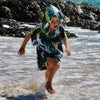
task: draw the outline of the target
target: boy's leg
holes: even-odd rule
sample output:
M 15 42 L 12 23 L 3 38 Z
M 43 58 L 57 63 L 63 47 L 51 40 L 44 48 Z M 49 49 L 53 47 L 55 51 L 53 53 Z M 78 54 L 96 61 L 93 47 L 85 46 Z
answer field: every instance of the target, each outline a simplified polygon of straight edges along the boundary
M 45 73 L 45 79 L 48 80 L 49 74 L 49 72 L 52 66 L 50 64 L 49 65 L 47 61 L 47 69 Z
M 60 66 L 59 62 L 56 61 L 56 60 L 49 58 L 47 60 L 48 65 L 47 66 L 46 76 L 47 80 L 46 87 L 47 91 L 51 94 L 55 93 L 54 89 L 52 87 L 52 81 L 55 74 L 59 68 Z

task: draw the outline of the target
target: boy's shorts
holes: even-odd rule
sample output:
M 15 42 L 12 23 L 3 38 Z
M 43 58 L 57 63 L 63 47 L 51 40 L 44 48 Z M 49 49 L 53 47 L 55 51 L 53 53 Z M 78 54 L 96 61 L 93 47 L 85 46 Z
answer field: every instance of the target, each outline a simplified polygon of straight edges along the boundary
M 47 58 L 49 57 L 57 61 L 58 62 L 60 62 L 60 57 L 59 59 L 58 54 L 54 53 L 49 53 L 45 51 L 42 49 L 40 48 L 42 47 L 37 46 L 37 63 L 38 67 L 40 70 L 44 70 L 48 68 L 46 67 L 47 65 Z

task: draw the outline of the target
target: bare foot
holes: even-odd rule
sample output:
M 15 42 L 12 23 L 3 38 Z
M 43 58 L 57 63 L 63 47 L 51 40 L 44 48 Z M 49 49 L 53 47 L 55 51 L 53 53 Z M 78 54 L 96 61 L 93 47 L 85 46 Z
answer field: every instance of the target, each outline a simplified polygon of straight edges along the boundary
M 50 84 L 46 84 L 45 88 L 47 89 L 48 93 L 52 94 L 57 93 L 55 91 Z

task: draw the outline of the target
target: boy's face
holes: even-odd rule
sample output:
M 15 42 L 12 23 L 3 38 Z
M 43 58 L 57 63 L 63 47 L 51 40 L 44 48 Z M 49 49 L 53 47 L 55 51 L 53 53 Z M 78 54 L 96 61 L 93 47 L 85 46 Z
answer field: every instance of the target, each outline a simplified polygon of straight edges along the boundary
M 58 20 L 57 16 L 53 16 L 51 20 L 50 29 L 51 30 L 55 31 L 59 25 L 60 23 L 59 18 Z

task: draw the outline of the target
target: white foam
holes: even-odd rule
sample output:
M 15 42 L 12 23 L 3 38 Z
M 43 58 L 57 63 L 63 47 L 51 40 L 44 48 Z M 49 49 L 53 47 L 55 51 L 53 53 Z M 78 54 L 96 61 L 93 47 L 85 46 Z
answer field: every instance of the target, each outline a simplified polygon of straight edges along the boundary
M 94 46 L 99 46 L 100 44 L 100 43 L 88 43 L 85 45 L 91 46 L 96 45 Z
M 3 27 L 7 28 L 11 27 L 9 25 L 5 25 L 4 23 Z
M 21 24 L 20 27 L 27 27 L 32 28 L 36 28 L 36 25 L 32 25 L 26 24 Z
M 67 27 L 66 25 L 65 30 L 67 31 L 76 33 L 83 32 L 94 32 L 92 33 L 96 32 L 97 33 L 99 31 L 95 31 L 87 29 L 83 29 L 80 27 Z
M 0 100 L 8 100 L 6 98 L 2 97 L 0 97 Z

